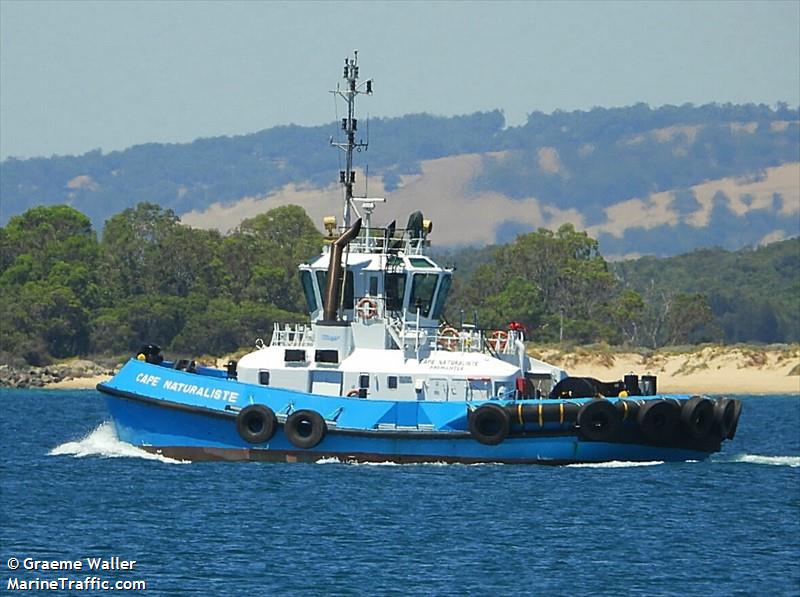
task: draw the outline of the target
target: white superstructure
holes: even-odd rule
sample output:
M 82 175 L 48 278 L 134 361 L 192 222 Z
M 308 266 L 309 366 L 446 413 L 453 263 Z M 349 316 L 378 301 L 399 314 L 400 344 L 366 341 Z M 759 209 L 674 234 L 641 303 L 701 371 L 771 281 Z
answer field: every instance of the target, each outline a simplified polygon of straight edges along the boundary
M 334 92 L 348 103 L 348 117 L 341 121 L 348 141 L 332 144 L 347 152 L 346 169 L 339 173 L 344 190 L 344 225 L 338 238 L 334 238 L 335 218 L 325 218 L 329 237 L 321 255 L 309 263 L 300 265 L 300 275 L 311 323 L 276 326 L 268 346 L 258 341 L 257 350 L 244 356 L 238 364 L 238 380 L 330 396 L 358 396 L 365 399 L 459 401 L 488 399 L 526 388 L 528 394 L 547 395 L 554 384 L 567 375 L 563 370 L 529 357 L 525 351 L 523 327 L 512 324 L 508 330 L 488 331 L 464 324 L 457 327 L 441 322 L 452 279 L 452 270 L 441 267 L 425 254 L 432 224 L 415 211 L 404 230 L 394 225 L 372 228 L 372 211 L 383 198 L 354 197 L 353 151 L 367 145 L 355 139 L 354 100 L 359 93 L 372 93 L 372 80 L 358 85 L 357 55 L 345 61 L 345 89 Z M 349 221 L 351 210 L 362 216 L 351 226 Z

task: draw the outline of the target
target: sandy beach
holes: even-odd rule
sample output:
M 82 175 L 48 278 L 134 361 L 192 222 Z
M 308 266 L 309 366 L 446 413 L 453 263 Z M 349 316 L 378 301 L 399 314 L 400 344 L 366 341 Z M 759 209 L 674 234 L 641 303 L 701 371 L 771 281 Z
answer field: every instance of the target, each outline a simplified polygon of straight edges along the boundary
M 796 346 L 776 348 L 727 347 L 709 346 L 692 351 L 671 353 L 666 350 L 646 355 L 629 352 L 582 350 L 564 352 L 554 349 L 531 351 L 533 356 L 538 356 L 551 363 L 558 364 L 575 376 L 588 376 L 604 381 L 620 380 L 627 373 L 658 375 L 658 391 L 666 393 L 733 394 L 800 394 L 800 347 Z
M 79 377 L 62 380 L 58 382 L 50 383 L 45 386 L 46 389 L 94 389 L 97 384 L 105 381 L 111 378 L 111 376 L 105 375 L 93 375 L 95 376 L 83 377 Z
M 800 394 L 800 346 L 774 348 L 730 347 L 708 346 L 692 351 L 670 353 L 666 350 L 645 355 L 631 352 L 616 352 L 612 350 L 582 349 L 567 351 L 551 348 L 530 350 L 531 355 L 562 367 L 575 376 L 588 376 L 604 381 L 618 380 L 628 373 L 658 375 L 658 391 L 668 393 L 730 394 Z M 96 384 L 111 378 L 106 374 L 68 379 L 47 385 L 47 389 L 94 389 Z

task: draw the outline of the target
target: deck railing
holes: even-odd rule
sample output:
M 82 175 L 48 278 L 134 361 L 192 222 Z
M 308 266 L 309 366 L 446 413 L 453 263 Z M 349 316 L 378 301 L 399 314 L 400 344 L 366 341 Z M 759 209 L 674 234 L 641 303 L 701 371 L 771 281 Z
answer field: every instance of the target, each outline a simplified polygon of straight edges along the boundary
M 270 344 L 273 346 L 296 347 L 308 347 L 314 345 L 314 335 L 313 328 L 307 324 L 283 324 L 275 323 Z

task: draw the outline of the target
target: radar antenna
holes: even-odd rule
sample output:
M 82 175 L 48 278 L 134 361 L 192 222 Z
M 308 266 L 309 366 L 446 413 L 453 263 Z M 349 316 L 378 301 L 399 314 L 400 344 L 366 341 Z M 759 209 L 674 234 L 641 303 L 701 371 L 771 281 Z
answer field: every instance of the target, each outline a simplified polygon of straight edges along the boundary
M 358 51 L 354 50 L 352 59 L 346 57 L 344 66 L 343 77 L 346 82 L 344 90 L 337 83 L 337 89 L 330 92 L 335 95 L 343 98 L 347 105 L 347 117 L 341 119 L 341 125 L 347 137 L 346 142 L 336 142 L 331 138 L 331 145 L 342 149 L 346 154 L 345 170 L 340 170 L 340 183 L 344 186 L 345 194 L 343 217 L 343 226 L 347 229 L 350 225 L 350 210 L 355 208 L 353 204 L 353 187 L 355 183 L 355 172 L 353 168 L 353 154 L 355 150 L 360 151 L 368 147 L 368 143 L 360 139 L 356 143 L 357 120 L 354 116 L 355 112 L 355 97 L 360 94 L 372 95 L 373 80 L 369 79 L 359 84 L 359 68 L 357 63 Z

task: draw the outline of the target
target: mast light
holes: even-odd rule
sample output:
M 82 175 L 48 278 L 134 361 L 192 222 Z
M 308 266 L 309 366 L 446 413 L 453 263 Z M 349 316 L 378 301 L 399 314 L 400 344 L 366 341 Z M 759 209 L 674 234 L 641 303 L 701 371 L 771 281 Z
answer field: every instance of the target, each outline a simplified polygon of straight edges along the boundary
M 333 236 L 333 233 L 336 228 L 336 216 L 325 216 L 323 219 L 323 225 L 325 229 L 328 233 L 328 236 Z

